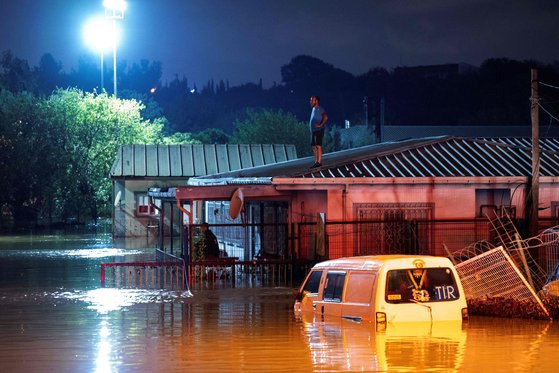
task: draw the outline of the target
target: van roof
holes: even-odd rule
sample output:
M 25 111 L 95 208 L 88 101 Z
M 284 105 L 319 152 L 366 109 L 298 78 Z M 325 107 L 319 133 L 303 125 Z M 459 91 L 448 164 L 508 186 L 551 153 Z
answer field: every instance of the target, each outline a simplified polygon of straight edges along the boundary
M 453 266 L 447 257 L 420 255 L 378 255 L 376 256 L 364 256 L 348 257 L 325 261 L 316 264 L 313 268 L 318 269 L 322 268 L 357 269 L 369 270 L 379 268 L 385 266 L 392 268 L 411 268 L 416 267 L 415 262 L 417 260 L 421 260 L 426 267 Z

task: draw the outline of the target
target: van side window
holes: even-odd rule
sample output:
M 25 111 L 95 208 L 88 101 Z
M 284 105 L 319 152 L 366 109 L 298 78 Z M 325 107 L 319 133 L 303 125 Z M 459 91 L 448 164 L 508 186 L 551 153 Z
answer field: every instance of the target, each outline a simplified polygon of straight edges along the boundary
M 310 275 L 305 284 L 303 288 L 303 292 L 316 293 L 318 293 L 319 286 L 320 284 L 320 280 L 322 276 L 322 271 L 312 271 Z
M 345 278 L 346 274 L 339 272 L 327 273 L 326 283 L 323 294 L 323 300 L 337 302 L 341 302 Z

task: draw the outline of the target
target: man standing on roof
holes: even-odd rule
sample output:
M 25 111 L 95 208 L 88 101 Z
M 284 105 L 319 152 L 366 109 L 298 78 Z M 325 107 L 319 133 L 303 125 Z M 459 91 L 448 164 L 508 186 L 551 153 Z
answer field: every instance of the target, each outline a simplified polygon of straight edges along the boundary
M 325 124 L 328 119 L 328 117 L 323 108 L 319 106 L 320 98 L 317 96 L 311 96 L 310 101 L 310 105 L 312 108 L 309 125 L 311 133 L 311 143 L 313 150 L 315 158 L 315 163 L 310 167 L 313 168 L 320 167 L 322 158 L 322 141 L 324 136 L 325 128 Z

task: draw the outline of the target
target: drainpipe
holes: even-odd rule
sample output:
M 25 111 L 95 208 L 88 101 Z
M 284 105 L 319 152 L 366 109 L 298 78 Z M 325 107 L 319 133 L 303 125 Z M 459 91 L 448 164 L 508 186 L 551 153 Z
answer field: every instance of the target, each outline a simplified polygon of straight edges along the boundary
M 186 234 L 184 239 L 185 247 L 180 247 L 183 251 L 183 258 L 186 258 L 186 262 L 190 262 L 189 248 L 190 246 L 190 227 L 193 222 L 192 212 L 187 210 L 182 206 L 181 201 L 177 199 L 177 206 L 179 210 L 183 213 L 187 215 L 188 219 L 188 223 L 186 226 L 187 231 L 185 232 Z M 183 234 L 182 223 L 182 218 L 180 223 L 181 229 L 181 235 Z M 183 240 L 181 240 L 182 244 Z
M 342 190 L 342 219 L 344 222 L 347 221 L 347 214 L 346 209 L 347 203 L 347 194 L 348 184 L 344 184 Z

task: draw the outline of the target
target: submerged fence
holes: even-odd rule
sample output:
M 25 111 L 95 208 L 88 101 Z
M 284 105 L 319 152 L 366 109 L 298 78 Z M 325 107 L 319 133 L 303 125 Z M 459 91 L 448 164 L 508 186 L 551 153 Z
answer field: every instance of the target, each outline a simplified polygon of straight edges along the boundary
M 239 261 L 232 259 L 199 261 L 184 265 L 183 261 L 163 262 L 106 263 L 101 263 L 101 287 L 147 289 L 161 289 L 181 291 L 187 289 L 267 287 L 275 287 L 279 286 L 288 287 L 295 286 L 310 266 L 298 265 L 284 261 Z
M 293 263 L 284 261 L 247 261 L 225 260 L 216 260 L 214 261 L 201 261 L 193 262 L 188 265 L 188 272 L 189 284 L 192 289 L 211 288 L 228 288 L 239 287 L 243 288 L 252 287 L 275 287 L 277 286 L 290 287 L 294 285 L 294 267 Z
M 180 290 L 184 290 L 186 282 L 186 274 L 183 262 L 133 262 L 129 263 L 101 263 L 101 287 L 130 288 L 159 289 Z

